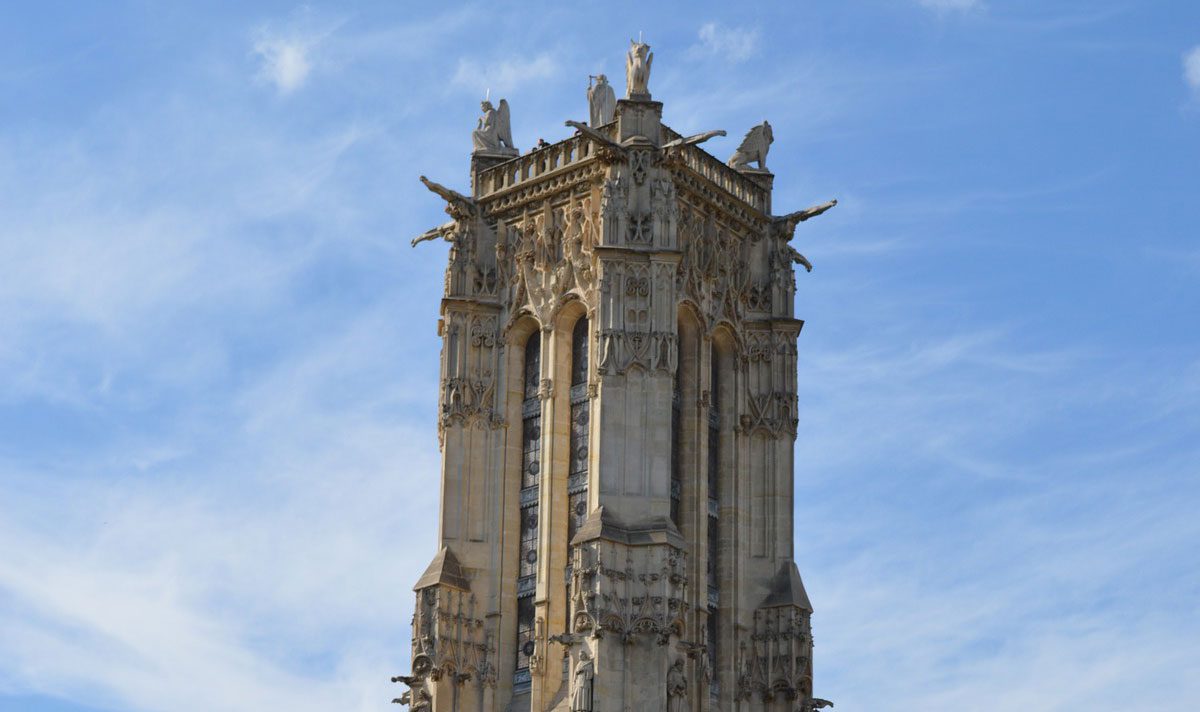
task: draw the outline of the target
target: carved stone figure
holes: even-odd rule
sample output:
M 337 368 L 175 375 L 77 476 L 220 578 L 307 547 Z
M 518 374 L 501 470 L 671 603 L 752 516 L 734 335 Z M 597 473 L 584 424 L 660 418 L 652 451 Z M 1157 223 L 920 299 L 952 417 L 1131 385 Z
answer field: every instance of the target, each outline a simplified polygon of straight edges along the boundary
M 420 181 L 432 192 L 443 198 L 447 203 L 446 212 L 457 221 L 467 220 L 473 218 L 479 213 L 474 200 L 445 186 L 430 180 L 424 176 L 419 176 Z
M 653 55 L 648 44 L 631 39 L 626 61 L 626 71 L 627 87 L 626 98 L 635 99 L 646 99 L 650 97 L 648 82 L 653 59 Z
M 790 262 L 802 265 L 808 272 L 812 272 L 812 265 L 808 259 L 788 243 L 794 234 L 797 224 L 822 214 L 826 212 L 837 205 L 839 201 L 835 199 L 825 203 L 781 216 L 772 216 L 772 226 L 781 242 L 779 261 L 781 267 Z
M 605 157 L 608 161 L 613 162 L 624 159 L 628 153 L 624 147 L 608 138 L 605 134 L 594 129 L 583 123 L 571 120 L 564 121 L 566 126 L 575 128 L 582 134 L 596 142 L 601 156 Z
M 814 698 L 811 702 L 810 710 L 819 710 L 827 707 L 831 708 L 834 707 L 834 703 L 830 701 L 819 698 Z
M 687 688 L 687 680 L 684 674 L 684 664 L 682 658 L 677 658 L 668 672 L 666 683 L 668 699 L 668 712 L 684 712 L 687 708 L 688 693 Z
M 689 145 L 698 145 L 714 137 L 727 135 L 726 130 L 712 130 L 685 137 L 681 137 L 673 140 L 663 145 L 664 150 L 678 146 Z
M 713 678 L 713 671 L 707 645 L 698 645 L 697 661 L 697 667 L 702 681 L 707 685 Z
M 489 100 L 484 100 L 481 104 L 482 114 L 477 123 L 477 128 L 471 133 L 475 152 L 516 155 L 518 151 L 513 145 L 511 131 L 509 105 L 505 99 L 500 99 L 498 108 L 494 108 Z
M 399 698 L 392 700 L 393 703 L 405 705 L 409 706 L 411 712 L 428 712 L 432 702 L 432 698 L 428 691 L 423 687 L 415 687 L 402 694 Z
M 786 260 L 803 266 L 807 272 L 811 272 L 813 268 L 811 262 L 802 254 L 791 245 L 787 243 L 782 243 L 781 249 L 782 257 Z
M 751 168 L 749 164 L 757 161 L 759 170 L 768 170 L 765 162 L 770 145 L 773 141 L 773 132 L 769 123 L 765 120 L 761 125 L 756 126 L 749 131 L 738 148 L 728 161 L 727 165 L 738 170 L 746 170 Z
M 838 201 L 835 199 L 825 203 L 781 216 L 772 216 L 772 222 L 776 227 L 784 232 L 787 239 L 789 240 L 797 224 L 822 214 L 826 212 L 837 205 Z
M 576 666 L 571 695 L 570 712 L 592 712 L 593 706 L 593 689 L 594 665 L 587 651 L 583 650 L 580 654 L 579 661 Z
M 589 103 L 589 125 L 594 128 L 604 125 L 612 121 L 615 113 L 616 103 L 615 93 L 604 74 L 589 77 L 588 99 Z M 590 83 L 594 77 L 595 84 Z
M 409 702 L 410 708 L 410 712 L 426 712 L 430 709 L 432 702 L 432 698 L 429 692 L 423 687 L 415 690 L 414 698 Z

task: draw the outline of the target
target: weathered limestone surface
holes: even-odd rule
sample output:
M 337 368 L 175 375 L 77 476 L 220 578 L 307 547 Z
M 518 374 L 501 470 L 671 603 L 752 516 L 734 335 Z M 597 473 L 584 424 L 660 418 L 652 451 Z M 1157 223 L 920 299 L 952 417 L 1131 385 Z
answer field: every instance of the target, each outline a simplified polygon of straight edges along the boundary
M 417 583 L 410 674 L 395 678 L 410 688 L 398 700 L 417 710 L 624 712 L 628 710 L 810 710 L 825 702 L 812 696 L 811 606 L 793 558 L 793 447 L 797 431 L 797 339 L 803 323 L 794 316 L 795 265 L 812 266 L 791 244 L 796 227 L 837 202 L 773 217 L 766 154 L 773 137 L 768 123 L 753 128 L 727 164 L 698 147 L 721 130 L 682 137 L 662 123 L 662 104 L 650 98 L 651 54 L 647 45 L 633 41 L 627 57 L 627 98 L 614 103 L 608 84 L 590 89 L 590 123 L 570 122 L 577 135 L 520 156 L 512 146 L 508 103 L 486 104 L 473 140 L 469 196 L 422 177 L 424 185 L 445 201 L 450 220 L 413 240 L 445 240 L 450 246 L 439 325 L 442 346 L 439 433 L 442 452 L 440 550 Z

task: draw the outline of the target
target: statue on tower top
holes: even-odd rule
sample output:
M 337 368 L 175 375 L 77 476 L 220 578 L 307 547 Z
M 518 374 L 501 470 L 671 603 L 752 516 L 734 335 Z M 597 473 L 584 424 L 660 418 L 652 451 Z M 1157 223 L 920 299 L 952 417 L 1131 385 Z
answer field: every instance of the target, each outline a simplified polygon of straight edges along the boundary
M 494 108 L 489 99 L 485 98 L 481 103 L 482 114 L 477 123 L 477 127 L 472 133 L 474 152 L 516 155 L 520 152 L 514 147 L 512 137 L 508 102 L 504 99 L 500 99 L 498 108 Z
M 588 100 L 589 104 L 589 125 L 593 128 L 597 128 L 612 121 L 615 113 L 616 103 L 615 93 L 604 74 L 589 76 Z M 594 78 L 595 84 L 591 84 Z
M 760 125 L 756 126 L 749 131 L 735 152 L 728 161 L 727 165 L 739 171 L 753 170 L 749 164 L 757 161 L 759 170 L 766 171 L 766 159 L 770 146 L 773 142 L 773 132 L 769 122 L 765 121 Z
M 648 83 L 653 57 L 649 45 L 639 40 L 635 41 L 630 39 L 630 47 L 626 59 L 627 99 L 649 99 Z

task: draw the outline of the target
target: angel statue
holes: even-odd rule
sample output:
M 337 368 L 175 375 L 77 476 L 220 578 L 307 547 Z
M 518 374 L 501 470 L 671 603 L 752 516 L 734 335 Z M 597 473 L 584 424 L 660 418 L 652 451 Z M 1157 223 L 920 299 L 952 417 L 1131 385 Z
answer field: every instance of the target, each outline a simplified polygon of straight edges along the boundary
M 757 161 L 759 170 L 767 170 L 765 161 L 770 145 L 773 141 L 773 132 L 769 123 L 765 120 L 761 125 L 756 126 L 749 131 L 738 148 L 728 161 L 727 165 L 738 170 L 746 170 L 751 169 L 750 162 Z
M 653 57 L 648 44 L 630 39 L 631 44 L 626 60 L 627 98 L 634 99 L 648 99 L 650 95 L 648 88 L 648 83 Z
M 509 106 L 505 99 L 500 99 L 498 108 L 494 108 L 489 99 L 485 99 L 481 104 L 482 114 L 478 121 L 477 128 L 471 133 L 475 152 L 480 152 L 518 155 L 518 151 L 513 145 L 511 130 Z
M 615 93 L 604 74 L 589 77 L 588 99 L 589 103 L 589 124 L 593 129 L 602 126 L 612 121 L 614 117 L 616 104 Z M 594 78 L 595 84 L 591 85 Z

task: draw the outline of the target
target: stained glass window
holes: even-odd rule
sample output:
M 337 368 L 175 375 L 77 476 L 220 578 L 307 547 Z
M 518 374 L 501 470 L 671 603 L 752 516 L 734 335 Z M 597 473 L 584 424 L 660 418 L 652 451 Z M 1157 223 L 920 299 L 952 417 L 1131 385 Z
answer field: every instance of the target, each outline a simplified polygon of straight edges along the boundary
M 709 656 L 715 671 L 719 671 L 722 662 L 718 654 L 719 631 L 718 627 L 720 546 L 719 511 L 721 446 L 721 382 L 718 355 L 714 349 L 711 355 L 710 390 L 710 405 L 708 427 L 708 446 L 707 471 L 708 491 L 707 572 L 708 608 L 707 641 Z M 716 674 L 710 682 L 710 697 L 720 694 Z
M 519 526 L 520 534 L 517 595 L 517 663 L 514 678 L 514 689 L 528 688 L 530 684 L 529 657 L 533 651 L 534 599 L 537 572 L 539 519 L 538 497 L 541 471 L 541 403 L 538 395 L 541 378 L 540 359 L 540 333 L 534 332 L 525 345 L 523 371 L 521 488 L 519 500 Z
M 682 490 L 682 465 L 680 452 L 682 435 L 681 430 L 681 399 L 682 363 L 676 369 L 674 382 L 672 402 L 672 426 L 670 500 L 670 517 L 678 528 L 681 524 L 681 518 L 680 506 Z
M 577 321 L 572 333 L 570 406 L 570 425 L 568 485 L 567 507 L 568 511 L 566 597 L 570 600 L 570 575 L 572 564 L 570 542 L 588 516 L 588 474 L 590 431 L 590 404 L 588 396 L 588 321 L 585 316 Z

